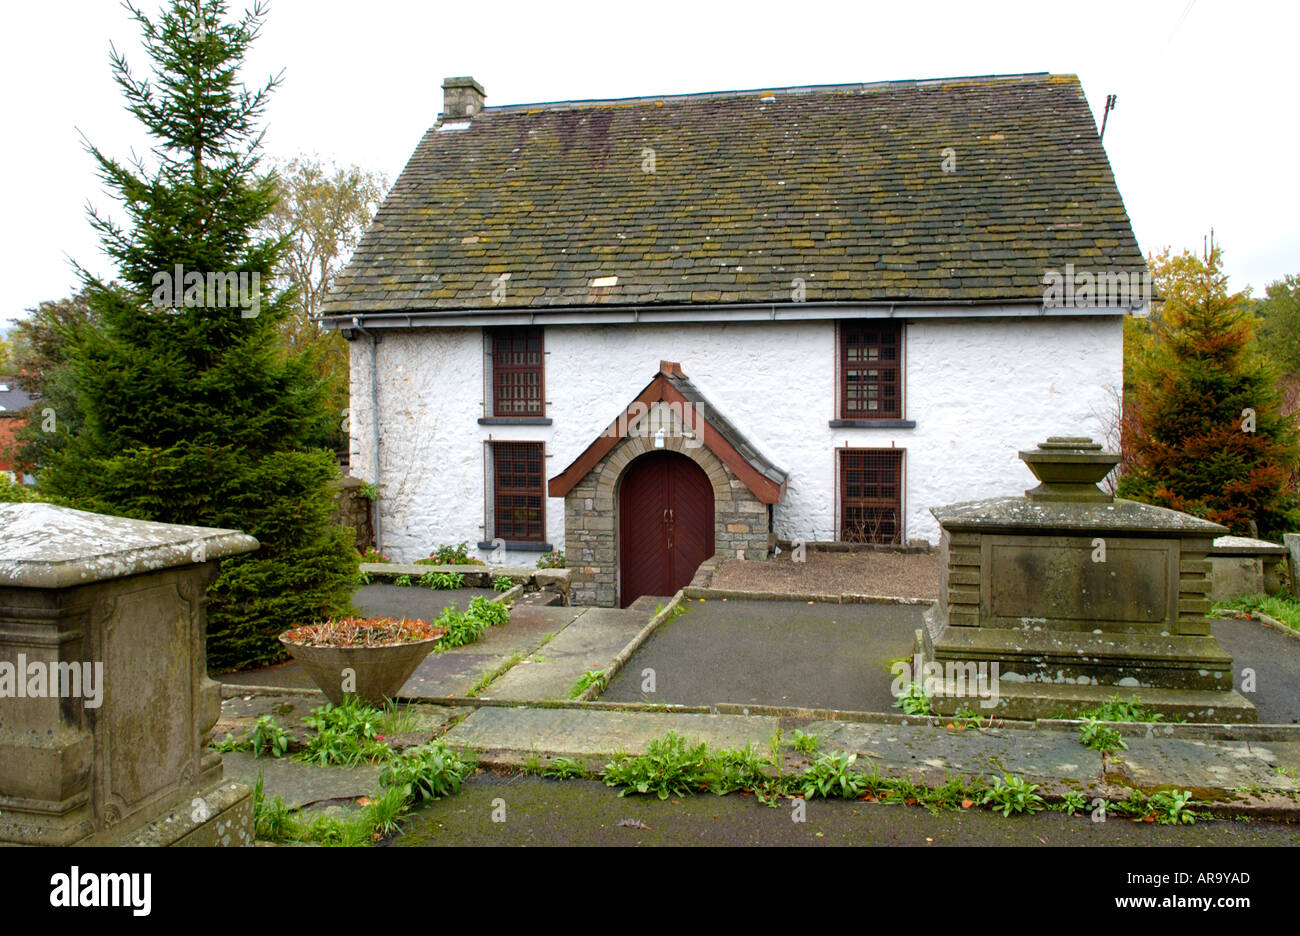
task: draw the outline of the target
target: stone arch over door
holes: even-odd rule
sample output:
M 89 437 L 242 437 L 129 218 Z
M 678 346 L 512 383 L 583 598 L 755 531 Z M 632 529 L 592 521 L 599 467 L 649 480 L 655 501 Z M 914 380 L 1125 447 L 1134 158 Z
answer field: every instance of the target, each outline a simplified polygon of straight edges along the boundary
M 713 493 L 713 541 L 715 554 L 761 561 L 770 554 L 771 507 L 784 494 L 786 474 L 762 457 L 735 428 L 720 417 L 675 365 L 663 361 L 660 372 L 625 411 L 561 473 L 549 480 L 551 496 L 565 498 L 565 559 L 574 603 L 613 607 L 619 605 L 619 486 L 629 466 L 640 456 L 664 449 L 690 459 L 706 474 Z
M 668 407 L 652 406 L 645 429 L 620 440 L 565 497 L 566 533 L 566 565 L 571 571 L 573 602 L 609 606 L 619 605 L 618 498 L 620 480 L 631 463 L 640 456 L 657 450 L 654 435 L 658 427 L 668 425 L 663 449 L 687 456 L 703 470 L 712 484 L 714 499 L 714 551 L 733 557 L 740 551 L 746 559 L 762 560 L 768 553 L 768 509 L 709 448 L 672 425 L 675 415 Z

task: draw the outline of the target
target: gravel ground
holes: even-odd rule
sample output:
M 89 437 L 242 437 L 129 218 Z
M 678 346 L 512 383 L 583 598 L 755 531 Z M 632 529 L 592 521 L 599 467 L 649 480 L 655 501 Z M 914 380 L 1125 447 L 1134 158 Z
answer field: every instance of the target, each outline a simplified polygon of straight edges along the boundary
M 838 594 L 847 592 L 934 599 L 938 597 L 939 567 L 937 553 L 860 552 L 856 553 L 807 551 L 805 562 L 795 563 L 785 554 L 763 561 L 726 560 L 714 573 L 712 587 L 722 589 L 739 589 L 814 594 Z

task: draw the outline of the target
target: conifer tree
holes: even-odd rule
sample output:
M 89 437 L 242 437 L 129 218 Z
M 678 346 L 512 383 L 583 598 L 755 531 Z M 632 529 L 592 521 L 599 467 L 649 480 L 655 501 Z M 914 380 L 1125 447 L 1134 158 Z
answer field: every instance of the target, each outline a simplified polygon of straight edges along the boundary
M 123 225 L 91 209 L 91 220 L 118 272 L 111 284 L 83 272 L 86 299 L 99 322 L 67 350 L 81 426 L 39 478 L 46 491 L 80 507 L 145 519 L 242 529 L 260 539 L 260 551 L 226 561 L 209 594 L 209 664 L 215 669 L 238 668 L 284 658 L 276 634 L 347 606 L 358 560 L 345 530 L 333 524 L 329 483 L 338 473 L 331 454 L 317 448 L 335 429 L 309 359 L 279 350 L 278 325 L 291 310 L 293 295 L 269 288 L 288 240 L 257 234 L 276 198 L 276 177 L 259 169 L 260 117 L 279 77 L 251 89 L 240 81 L 240 68 L 266 14 L 260 3 L 237 20 L 228 19 L 225 0 L 171 0 L 156 20 L 126 4 L 140 28 L 152 74 L 138 77 L 115 49 L 111 68 L 129 109 L 153 139 L 152 159 L 124 163 L 87 144 L 103 181 L 128 214 Z
M 1126 465 L 1118 487 L 1120 496 L 1183 511 L 1226 525 L 1233 533 L 1275 536 L 1297 527 L 1296 496 L 1287 483 L 1299 453 L 1294 426 L 1280 414 L 1280 399 L 1272 370 L 1255 348 L 1253 337 L 1257 322 L 1243 294 L 1230 294 L 1221 267 L 1221 249 L 1211 241 L 1201 258 L 1187 252 L 1168 262 L 1167 276 L 1156 275 L 1156 290 L 1165 294 L 1164 308 L 1152 322 L 1151 339 L 1135 358 L 1133 371 L 1135 387 L 1126 403 L 1123 425 Z

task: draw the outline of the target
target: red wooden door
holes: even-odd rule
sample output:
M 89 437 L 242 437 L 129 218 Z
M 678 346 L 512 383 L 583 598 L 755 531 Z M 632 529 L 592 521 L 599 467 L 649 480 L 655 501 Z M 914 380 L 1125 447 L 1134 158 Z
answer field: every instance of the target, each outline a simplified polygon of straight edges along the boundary
M 666 451 L 647 454 L 633 461 L 623 477 L 619 500 L 620 606 L 625 607 L 641 595 L 670 596 L 689 582 L 701 563 L 714 553 L 714 509 L 712 484 L 704 471 L 686 456 Z

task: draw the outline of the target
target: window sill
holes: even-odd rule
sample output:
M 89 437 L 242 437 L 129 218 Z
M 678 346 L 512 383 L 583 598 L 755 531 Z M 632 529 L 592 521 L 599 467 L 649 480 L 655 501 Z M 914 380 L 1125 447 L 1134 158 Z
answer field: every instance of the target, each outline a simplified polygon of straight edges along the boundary
M 501 426 L 512 425 L 552 425 L 552 419 L 548 417 L 482 417 L 477 420 L 479 425 L 497 425 Z
M 504 541 L 507 550 L 526 552 L 554 552 L 554 548 L 550 543 L 517 541 L 508 541 Z M 496 548 L 494 542 L 478 542 L 477 549 L 485 551 L 491 551 Z
M 892 419 L 840 419 L 830 421 L 828 425 L 832 428 L 916 428 L 916 420 Z

